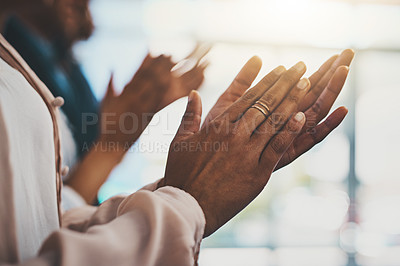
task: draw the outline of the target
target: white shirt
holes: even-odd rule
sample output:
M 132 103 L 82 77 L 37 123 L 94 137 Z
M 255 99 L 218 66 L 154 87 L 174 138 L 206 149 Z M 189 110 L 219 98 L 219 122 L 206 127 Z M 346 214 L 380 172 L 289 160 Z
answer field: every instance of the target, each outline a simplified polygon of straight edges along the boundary
M 53 123 L 48 109 L 39 94 L 35 91 L 21 74 L 0 58 L 0 116 L 4 119 L 6 126 L 6 136 L 1 136 L 2 142 L 8 142 L 10 152 L 11 168 L 13 176 L 13 193 L 15 205 L 19 208 L 15 208 L 17 239 L 19 254 L 22 260 L 35 255 L 46 237 L 52 232 L 59 228 L 59 222 L 57 214 L 56 177 L 55 167 L 49 168 L 48 165 L 55 165 L 54 156 Z

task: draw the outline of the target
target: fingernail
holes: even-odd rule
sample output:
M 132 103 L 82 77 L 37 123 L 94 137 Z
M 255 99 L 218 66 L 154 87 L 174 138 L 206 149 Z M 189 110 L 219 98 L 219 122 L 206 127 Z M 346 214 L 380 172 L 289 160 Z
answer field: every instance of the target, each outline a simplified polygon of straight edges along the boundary
M 305 119 L 305 117 L 304 113 L 300 112 L 298 112 L 295 116 L 294 118 L 296 120 L 294 121 L 301 122 Z
M 277 75 L 280 75 L 287 70 L 286 69 L 284 66 L 278 66 L 278 67 L 274 69 L 274 73 Z
M 347 66 L 343 66 L 344 69 L 348 72 L 349 72 L 349 67 Z
M 303 90 L 307 88 L 309 84 L 309 80 L 306 78 L 301 79 L 298 83 L 297 86 L 298 89 Z
M 305 70 L 306 68 L 305 64 L 303 64 L 305 63 L 301 61 L 299 62 L 293 67 L 296 71 L 301 72 Z
M 188 98 L 188 102 L 191 102 L 193 100 L 194 94 L 195 93 L 194 90 L 192 90 L 189 95 Z

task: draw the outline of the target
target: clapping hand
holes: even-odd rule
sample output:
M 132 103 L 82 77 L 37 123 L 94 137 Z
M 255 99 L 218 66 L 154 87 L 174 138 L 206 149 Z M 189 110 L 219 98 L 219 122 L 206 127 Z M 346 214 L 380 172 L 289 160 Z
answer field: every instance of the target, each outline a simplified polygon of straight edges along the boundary
M 123 154 L 139 137 L 148 124 L 160 105 L 171 85 L 171 71 L 173 64 L 170 57 L 162 55 L 156 58 L 154 58 L 148 55 L 133 78 L 125 87 L 120 95 L 116 95 L 111 77 L 107 91 L 102 103 L 101 133 L 99 141 L 109 148 Z
M 354 56 L 354 52 L 349 49 L 343 51 L 340 55 L 336 55 L 327 60 L 310 78 L 311 88 L 299 106 L 299 111 L 305 112 L 306 118 L 306 122 L 302 132 L 288 149 L 275 170 L 279 169 L 293 161 L 324 139 L 328 135 L 342 122 L 347 113 L 347 109 L 343 107 L 336 109 L 323 123 L 318 124 L 328 113 L 341 90 L 347 77 L 348 72 L 348 68 Z M 209 122 L 223 112 L 233 103 L 241 97 L 249 88 L 257 76 L 261 68 L 261 60 L 257 57 L 253 57 L 244 66 L 227 90 L 223 93 L 207 116 L 202 127 L 207 127 Z
M 308 79 L 300 79 L 306 71 L 304 63 L 300 62 L 287 71 L 282 66 L 277 68 L 266 76 L 256 85 L 231 105 L 217 117 L 209 121 L 207 126 L 200 129 L 201 113 L 201 103 L 199 95 L 194 91 L 190 94 L 188 106 L 179 129 L 171 145 L 164 179 L 160 182 L 158 186 L 173 186 L 184 190 L 192 195 L 202 208 L 206 218 L 205 236 L 210 235 L 244 208 L 263 190 L 276 166 L 288 147 L 301 131 L 305 122 L 305 115 L 301 112 L 297 112 L 299 104 L 309 92 L 310 84 Z
M 203 44 L 205 45 L 198 44 L 188 56 L 183 60 L 177 63 L 173 69 L 171 77 L 171 81 L 170 85 L 161 102 L 157 109 L 159 111 L 173 102 L 183 97 L 188 96 L 191 91 L 199 89 L 204 80 L 204 72 L 208 65 L 207 61 L 202 62 L 203 58 L 207 55 L 211 48 L 211 45 Z
M 141 66 L 133 78 L 126 86 L 120 95 L 116 95 L 111 77 L 106 94 L 102 102 L 102 113 L 100 141 L 109 150 L 117 151 L 118 154 L 124 154 L 139 137 L 151 120 L 154 114 L 173 102 L 178 99 L 188 95 L 190 91 L 199 89 L 204 79 L 204 71 L 207 67 L 207 63 L 200 63 L 204 56 L 208 53 L 209 49 L 203 49 L 198 52 L 199 47 L 194 48 L 196 49 L 184 60 L 190 60 L 195 62 L 193 67 L 187 71 L 182 73 L 177 70 L 171 71 L 176 64 L 172 62 L 171 57 L 162 55 L 156 58 L 149 55 L 145 58 Z

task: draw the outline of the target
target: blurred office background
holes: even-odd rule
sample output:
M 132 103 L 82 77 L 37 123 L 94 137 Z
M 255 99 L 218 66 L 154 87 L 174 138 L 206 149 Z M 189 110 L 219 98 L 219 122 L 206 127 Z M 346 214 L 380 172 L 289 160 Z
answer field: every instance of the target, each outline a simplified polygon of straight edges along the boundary
M 77 45 L 75 51 L 99 99 L 103 96 L 110 74 L 114 72 L 117 86 L 121 89 L 138 67 L 148 50 L 154 53 L 170 53 L 177 61 L 188 54 L 198 41 L 215 44 L 207 58 L 210 64 L 206 72 L 206 80 L 200 91 L 203 102 L 203 114 L 207 113 L 221 93 L 225 90 L 246 60 L 253 55 L 259 55 L 264 63 L 260 76 L 280 64 L 288 67 L 302 59 L 308 66 L 308 75 L 314 72 L 327 58 L 345 48 L 354 48 L 356 53 L 348 81 L 335 106 L 346 105 L 349 109 L 349 114 L 344 123 L 323 143 L 288 167 L 275 173 L 263 193 L 243 212 L 212 236 L 204 240 L 199 265 L 266 265 L 383 266 L 400 265 L 400 55 L 400 0 L 348 0 L 338 1 L 316 0 L 92 0 L 91 5 L 97 28 L 93 37 L 88 41 Z M 115 171 L 99 193 L 99 200 L 103 201 L 116 194 L 134 192 L 142 186 L 163 176 L 168 148 L 180 121 L 187 99 L 181 99 L 160 112 L 120 166 Z

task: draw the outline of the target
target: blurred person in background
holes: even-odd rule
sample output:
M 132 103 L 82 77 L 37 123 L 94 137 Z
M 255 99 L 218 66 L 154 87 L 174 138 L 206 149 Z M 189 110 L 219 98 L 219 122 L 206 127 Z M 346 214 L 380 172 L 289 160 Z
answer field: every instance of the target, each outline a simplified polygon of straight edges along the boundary
M 88 39 L 92 34 L 94 29 L 92 17 L 89 8 L 89 0 L 18 0 L 3 3 L 4 37 L 19 53 L 38 76 L 46 85 L 55 97 L 59 96 L 58 103 L 61 107 L 61 114 L 70 130 L 61 127 L 64 145 L 63 154 L 65 166 L 63 174 L 68 185 L 63 192 L 65 209 L 81 205 L 86 201 L 90 203 L 96 200 L 97 191 L 105 181 L 108 174 L 122 159 L 127 149 L 122 152 L 104 152 L 113 147 L 105 147 L 104 142 L 105 136 L 100 133 L 100 122 L 107 123 L 111 122 L 113 114 L 117 114 L 122 105 L 131 105 L 130 111 L 137 116 L 147 115 L 149 119 L 137 130 L 137 134 L 130 140 L 133 144 L 150 121 L 152 115 L 174 101 L 189 94 L 190 90 L 198 90 L 204 78 L 203 74 L 206 64 L 199 65 L 200 60 L 209 50 L 195 49 L 188 58 L 197 57 L 192 68 L 174 77 L 168 90 L 154 95 L 149 88 L 150 97 L 140 98 L 140 94 L 129 97 L 116 97 L 111 83 L 102 104 L 98 103 L 78 63 L 75 59 L 72 50 L 73 45 L 79 41 Z M 68 166 L 74 168 L 68 176 Z M 99 163 L 105 167 L 99 171 Z

